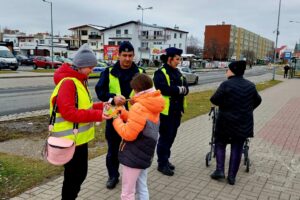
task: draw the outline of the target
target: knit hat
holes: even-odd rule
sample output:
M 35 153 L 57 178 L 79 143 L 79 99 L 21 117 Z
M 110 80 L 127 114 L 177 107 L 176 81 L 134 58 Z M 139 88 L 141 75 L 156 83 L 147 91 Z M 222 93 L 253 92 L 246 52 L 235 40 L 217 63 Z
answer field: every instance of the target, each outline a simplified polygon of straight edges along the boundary
M 73 59 L 73 66 L 76 68 L 90 67 L 98 65 L 97 64 L 97 60 L 95 55 L 93 51 L 92 51 L 87 43 L 85 43 L 79 48 L 75 55 Z
M 241 76 L 243 75 L 246 68 L 246 61 L 240 60 L 242 61 L 234 61 L 229 64 L 229 69 L 237 76 Z
M 119 47 L 119 53 L 124 52 L 134 52 L 134 48 L 130 42 L 126 41 L 125 41 L 121 43 Z

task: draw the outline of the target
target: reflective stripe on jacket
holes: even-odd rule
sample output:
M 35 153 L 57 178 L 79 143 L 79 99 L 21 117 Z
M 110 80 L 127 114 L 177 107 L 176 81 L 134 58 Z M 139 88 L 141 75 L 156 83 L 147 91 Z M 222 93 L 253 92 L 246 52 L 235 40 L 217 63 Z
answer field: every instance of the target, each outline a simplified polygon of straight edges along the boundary
M 94 127 L 94 123 L 79 123 L 78 126 L 78 134 L 75 136 L 73 133 L 73 127 L 74 123 L 66 120 L 62 117 L 60 113 L 56 111 L 56 118 L 53 129 L 52 130 L 52 135 L 56 137 L 63 137 L 71 139 L 75 141 L 76 137 L 76 144 L 77 146 L 88 142 L 94 138 L 94 134 L 95 132 Z M 88 89 L 77 79 L 75 78 L 64 78 L 58 83 L 53 92 L 50 98 L 50 114 L 52 113 L 53 107 L 53 98 L 57 97 L 59 89 L 64 80 L 71 80 L 73 81 L 75 85 L 78 98 L 78 109 L 91 109 L 93 105 L 92 99 L 90 97 Z M 59 107 L 58 110 L 59 111 Z
M 117 95 L 121 95 L 121 89 L 119 79 L 110 73 L 112 69 L 112 67 L 110 67 L 109 70 L 109 92 L 112 93 L 116 94 Z M 132 90 L 129 97 L 133 97 L 134 95 L 134 91 Z M 139 68 L 139 73 L 143 73 L 143 70 Z M 128 104 L 128 108 L 132 105 Z
M 172 97 L 168 96 L 163 95 L 163 97 L 165 100 L 165 105 L 164 110 L 160 113 L 166 115 L 170 114 L 169 113 L 170 101 L 170 98 Z M 162 66 L 161 70 L 165 76 L 165 77 L 167 81 L 169 87 L 170 85 L 170 78 L 166 71 L 167 70 L 163 67 Z M 183 103 L 184 108 L 188 107 L 187 106 L 186 98 L 184 97 Z M 181 79 L 183 82 L 183 78 L 181 75 Z

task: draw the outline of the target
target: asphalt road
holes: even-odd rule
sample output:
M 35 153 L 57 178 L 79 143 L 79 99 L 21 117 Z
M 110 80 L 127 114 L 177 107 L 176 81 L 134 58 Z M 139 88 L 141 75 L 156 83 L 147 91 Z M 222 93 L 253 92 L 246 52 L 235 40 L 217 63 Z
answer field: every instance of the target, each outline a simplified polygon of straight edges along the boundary
M 51 77 L 36 77 L 32 78 L 18 78 L 1 80 L 0 83 L 1 87 L 0 88 L 0 116 L 20 113 L 45 109 L 49 108 L 49 98 L 52 92 L 54 85 Z M 199 77 L 199 85 L 210 83 L 220 82 L 225 80 L 224 70 L 222 71 L 214 71 L 197 73 Z M 258 67 L 246 71 L 246 77 L 252 76 L 256 76 L 264 74 L 269 72 L 264 68 Z M 96 95 L 94 89 L 98 79 L 89 79 L 89 88 L 95 101 L 97 101 Z M 192 87 L 198 87 L 196 86 L 189 86 Z

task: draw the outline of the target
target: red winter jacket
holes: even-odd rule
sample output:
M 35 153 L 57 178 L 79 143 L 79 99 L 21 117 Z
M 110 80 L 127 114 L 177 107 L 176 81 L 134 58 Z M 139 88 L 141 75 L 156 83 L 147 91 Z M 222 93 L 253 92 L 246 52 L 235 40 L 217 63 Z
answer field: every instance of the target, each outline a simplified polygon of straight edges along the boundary
M 88 110 L 80 109 L 75 108 L 75 83 L 71 80 L 65 80 L 61 85 L 58 93 L 58 97 L 56 102 L 58 107 L 58 111 L 62 116 L 66 120 L 71 122 L 80 123 L 84 123 L 102 121 L 103 102 L 93 104 L 93 109 Z M 54 81 L 56 86 L 63 78 L 69 77 L 77 79 L 81 81 L 86 88 L 86 82 L 88 78 L 87 76 L 76 71 L 72 69 L 69 64 L 64 64 L 54 72 Z M 53 104 L 55 99 L 54 97 L 52 102 Z

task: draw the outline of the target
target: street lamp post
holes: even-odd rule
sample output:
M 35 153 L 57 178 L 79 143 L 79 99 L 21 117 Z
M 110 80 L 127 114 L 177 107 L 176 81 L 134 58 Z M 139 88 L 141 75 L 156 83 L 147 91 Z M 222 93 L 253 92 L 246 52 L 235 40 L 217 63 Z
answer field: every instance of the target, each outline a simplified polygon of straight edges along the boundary
M 42 1 L 50 4 L 51 10 L 51 52 L 52 66 L 52 70 L 54 66 L 53 65 L 53 60 L 54 62 L 53 55 L 53 22 L 52 7 L 52 1 L 42 0 Z
M 142 10 L 142 17 L 141 32 L 141 36 L 142 36 L 143 26 L 143 14 L 144 10 L 151 9 L 153 9 L 153 7 L 143 7 L 140 5 L 138 5 L 137 10 Z M 140 61 L 142 58 L 142 49 L 140 49 Z M 143 38 L 141 37 L 141 42 Z M 142 45 L 141 46 L 142 48 Z
M 275 69 L 276 55 L 276 51 L 278 43 L 279 27 L 280 18 L 281 4 L 281 0 L 279 0 L 279 4 L 278 17 L 277 23 L 276 36 L 276 40 L 274 54 L 274 62 L 273 71 L 273 75 L 272 80 L 276 79 L 275 78 Z

